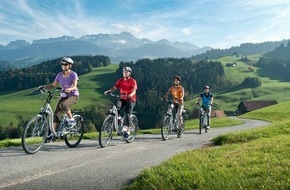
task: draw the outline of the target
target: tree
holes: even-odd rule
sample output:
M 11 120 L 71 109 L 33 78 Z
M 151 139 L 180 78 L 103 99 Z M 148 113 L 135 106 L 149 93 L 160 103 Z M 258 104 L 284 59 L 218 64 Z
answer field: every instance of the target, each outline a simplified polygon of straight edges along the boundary
M 241 84 L 242 87 L 245 87 L 254 88 L 262 85 L 262 80 L 260 78 L 256 77 L 249 77 L 245 78 Z

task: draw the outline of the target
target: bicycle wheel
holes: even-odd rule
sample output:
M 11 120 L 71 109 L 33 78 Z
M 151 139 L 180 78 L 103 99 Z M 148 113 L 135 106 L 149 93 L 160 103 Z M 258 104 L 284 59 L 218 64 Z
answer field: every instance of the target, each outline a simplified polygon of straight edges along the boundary
M 130 137 L 127 139 L 126 140 L 127 143 L 129 143 L 133 142 L 136 137 L 136 136 L 138 132 L 138 120 L 136 116 L 135 115 L 131 115 L 132 122 L 133 126 L 130 126 L 129 129 L 130 133 Z
M 71 148 L 76 147 L 81 141 L 83 136 L 84 130 L 84 121 L 83 116 L 75 114 L 77 115 L 73 115 L 74 120 L 75 118 L 76 124 L 72 129 L 71 129 L 63 136 L 65 141 L 66 145 Z
M 23 150 L 28 154 L 33 154 L 39 151 L 43 145 L 45 141 L 48 134 L 48 122 L 44 115 L 37 115 L 29 120 L 27 124 L 25 126 L 23 130 L 21 142 Z
M 114 117 L 110 115 L 107 115 L 103 123 L 100 131 L 99 132 L 99 143 L 102 148 L 106 147 L 112 138 L 112 134 L 114 126 L 113 120 L 114 122 Z
M 184 132 L 184 123 L 183 120 L 179 126 L 177 133 L 177 137 L 180 138 L 181 138 Z
M 203 126 L 203 116 L 201 114 L 199 124 L 199 134 L 201 134 Z
M 204 123 L 205 133 L 207 133 L 208 119 L 208 115 L 205 115 L 205 119 Z
M 165 116 L 165 117 L 162 124 L 161 131 L 161 135 L 163 140 L 167 140 L 169 138 L 171 130 L 170 122 L 170 118 L 169 116 Z

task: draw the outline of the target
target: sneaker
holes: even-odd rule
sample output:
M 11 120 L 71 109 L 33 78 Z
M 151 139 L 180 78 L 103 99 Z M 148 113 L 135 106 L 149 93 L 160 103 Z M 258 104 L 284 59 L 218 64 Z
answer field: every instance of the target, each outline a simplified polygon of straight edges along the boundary
M 123 132 L 127 132 L 129 128 L 128 126 L 123 126 L 122 131 Z
M 125 131 L 123 137 L 126 141 L 127 140 L 130 138 L 130 135 L 126 132 Z
M 210 126 L 205 127 L 208 129 L 206 130 L 210 130 Z
M 76 125 L 76 121 L 74 120 L 68 120 L 67 127 L 70 128 L 74 127 Z

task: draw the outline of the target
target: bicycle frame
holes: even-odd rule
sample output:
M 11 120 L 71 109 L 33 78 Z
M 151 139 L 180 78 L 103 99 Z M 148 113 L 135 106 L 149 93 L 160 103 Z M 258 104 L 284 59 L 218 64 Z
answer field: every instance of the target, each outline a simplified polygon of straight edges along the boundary
M 22 146 L 24 151 L 28 154 L 33 154 L 39 151 L 43 145 L 49 139 L 51 143 L 54 138 L 48 138 L 51 137 L 63 137 L 64 140 L 67 146 L 72 148 L 77 146 L 80 142 L 82 138 L 84 130 L 84 120 L 79 111 L 76 111 L 76 113 L 72 112 L 73 116 L 77 123 L 67 129 L 67 124 L 66 120 L 67 116 L 65 113 L 63 116 L 60 127 L 55 131 L 53 124 L 54 123 L 53 116 L 54 113 L 50 105 L 52 97 L 54 92 L 58 91 L 62 88 L 57 88 L 51 91 L 48 91 L 48 95 L 42 108 L 40 113 L 30 119 L 25 126 L 23 130 L 21 141 Z M 39 91 L 43 94 L 44 90 L 42 86 L 36 90 Z M 47 131 L 50 130 L 51 134 L 49 136 Z
M 111 109 L 110 110 L 109 114 L 114 118 L 114 127 L 116 131 L 120 134 L 121 133 L 121 129 L 120 129 L 122 125 L 121 123 L 121 126 L 118 125 L 118 118 L 119 116 L 117 108 L 115 104 L 113 104 Z M 121 121 L 122 124 L 123 122 Z M 122 119 L 123 121 L 123 118 Z
M 37 115 L 43 115 L 47 116 L 43 118 L 47 119 L 48 117 L 48 122 L 50 131 L 51 131 L 54 136 L 57 136 L 57 134 L 53 126 L 53 114 L 54 114 L 52 109 L 50 105 L 52 97 L 53 97 L 53 93 L 60 90 L 62 88 L 57 88 L 52 91 L 48 91 L 49 94 L 48 97 L 47 97 L 44 105 L 41 109 L 41 110 L 40 114 Z
M 204 128 L 206 133 L 207 133 L 207 127 L 209 123 L 209 116 L 210 118 L 208 110 L 198 104 L 199 106 L 199 113 L 200 121 L 198 122 L 200 122 L 199 126 L 200 124 L 199 128 L 199 132 L 201 135 L 201 129 Z
M 138 128 L 138 121 L 137 117 L 133 114 L 131 115 L 132 121 L 132 126 L 128 126 L 128 127 L 127 131 L 123 130 L 123 126 L 124 118 L 123 116 L 119 124 L 119 122 L 120 114 L 118 113 L 117 104 L 120 98 L 120 96 L 109 93 L 109 94 L 115 98 L 115 102 L 114 103 L 109 110 L 108 114 L 104 120 L 101 128 L 99 132 L 99 143 L 102 148 L 106 147 L 112 138 L 113 136 L 112 134 L 114 130 L 117 131 L 117 136 L 122 135 L 122 139 L 123 141 L 123 136 L 124 138 L 127 143 L 129 143 L 133 142 L 137 134 Z M 126 132 L 131 133 L 126 137 L 124 136 Z
M 163 120 L 162 126 L 161 129 L 161 135 L 163 139 L 163 140 L 167 140 L 172 132 L 176 132 L 177 133 L 177 137 L 180 138 L 183 134 L 184 130 L 183 117 L 179 118 L 179 116 L 177 113 L 177 109 L 175 109 L 174 101 L 172 100 L 164 99 L 163 101 L 167 102 L 169 103 L 167 111 Z M 172 115 L 175 114 L 175 116 Z M 184 113 L 186 112 L 181 112 Z
M 49 94 L 46 99 L 44 106 L 41 109 L 41 111 L 39 115 L 43 115 L 47 116 L 43 118 L 47 119 L 48 117 L 48 122 L 49 128 L 53 136 L 57 137 L 65 134 L 62 131 L 65 126 L 64 122 L 67 116 L 64 114 L 62 121 L 60 124 L 60 127 L 58 131 L 55 130 L 53 125 L 54 121 L 54 116 L 53 118 L 54 113 L 50 105 L 52 97 L 53 97 L 53 93 L 57 91 L 59 91 L 63 88 L 57 88 L 52 91 L 48 91 L 48 95 Z
M 171 129 L 173 127 L 179 128 L 179 122 L 180 122 L 178 118 L 177 111 L 175 108 L 174 103 L 173 105 L 173 100 L 167 100 L 167 102 L 171 103 L 168 106 L 168 108 L 166 114 L 168 116 L 170 116 L 170 124 L 171 126 L 170 125 Z M 175 118 L 174 116 L 175 113 Z

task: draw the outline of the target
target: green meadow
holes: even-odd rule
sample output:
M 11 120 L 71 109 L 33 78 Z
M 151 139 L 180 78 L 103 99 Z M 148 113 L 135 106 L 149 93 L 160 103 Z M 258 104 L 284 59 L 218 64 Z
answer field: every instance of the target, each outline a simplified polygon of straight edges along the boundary
M 36 95 L 32 94 L 33 89 L 28 89 L 26 90 L 4 94 L 0 95 L 0 115 L 1 117 L 0 122 L 0 126 L 8 126 L 11 121 L 14 125 L 18 125 L 18 118 L 21 117 L 25 119 L 28 119 L 38 113 L 43 105 L 45 101 L 46 94 L 42 95 Z M 95 105 L 104 106 L 108 100 L 104 97 L 103 92 L 115 84 L 115 76 L 114 74 L 119 65 L 114 64 L 106 67 L 94 68 L 93 72 L 79 77 L 80 79 L 78 85 L 80 92 L 80 99 L 78 103 L 72 108 L 75 109 L 82 108 L 89 105 Z M 56 93 L 51 103 L 53 109 L 58 99 L 58 94 Z
M 242 118 L 250 118 L 266 120 L 273 123 L 271 126 L 250 130 L 243 132 L 228 134 L 219 136 L 213 139 L 213 146 L 184 152 L 173 157 L 157 166 L 145 169 L 141 173 L 126 189 L 170 190 L 179 189 L 214 189 L 218 190 L 223 189 L 272 189 L 290 189 L 290 164 L 289 160 L 290 154 L 290 121 L 288 118 L 290 114 L 289 106 L 290 102 L 285 103 L 272 106 L 243 115 Z
M 212 93 L 214 94 L 214 104 L 215 108 L 222 109 L 228 111 L 235 111 L 241 100 L 276 100 L 280 103 L 287 101 L 288 97 L 284 94 L 290 94 L 290 82 L 286 82 L 280 79 L 272 74 L 254 67 L 254 71 L 250 72 L 249 67 L 246 63 L 239 61 L 242 57 L 226 56 L 216 60 L 223 62 L 222 63 L 226 66 L 226 63 L 237 63 L 236 67 L 226 67 L 225 68 L 226 79 L 236 85 L 241 83 L 243 79 L 249 76 L 253 76 L 261 78 L 263 82 L 262 86 L 255 88 L 240 88 L 236 87 L 223 89 L 212 89 Z M 27 119 L 39 112 L 40 108 L 44 104 L 44 99 L 39 95 L 32 95 L 33 88 L 25 90 L 11 93 L 0 93 L 0 126 L 8 126 L 12 121 L 13 125 L 18 125 L 18 118 L 22 117 L 22 118 Z M 93 72 L 80 76 L 80 78 L 78 86 L 81 92 L 80 99 L 77 105 L 73 107 L 75 109 L 82 108 L 89 105 L 93 105 L 104 106 L 108 102 L 102 93 L 113 85 L 116 80 L 115 72 L 118 67 L 117 63 L 106 67 L 94 68 Z M 185 102 L 185 107 L 189 110 L 196 109 L 195 103 L 199 94 L 198 92 L 193 98 L 194 99 Z M 247 56 L 251 63 L 258 60 L 261 55 Z M 52 107 L 54 107 L 58 97 L 56 95 L 52 102 Z
M 225 73 L 226 79 L 236 85 L 240 84 L 246 77 L 258 77 L 262 79 L 262 85 L 256 88 L 241 88 L 237 87 L 222 89 L 211 89 L 214 96 L 214 107 L 228 111 L 235 111 L 239 103 L 244 100 L 276 100 L 280 103 L 290 100 L 289 99 L 286 94 L 290 94 L 290 82 L 286 82 L 276 75 L 274 75 L 268 71 L 262 70 L 256 67 L 253 67 L 254 71 L 249 71 L 249 66 L 244 62 L 240 61 L 241 57 L 230 56 L 226 56 L 218 59 L 217 60 L 223 63 L 225 69 Z M 186 107 L 193 107 L 200 93 L 194 96 L 192 100 L 186 102 Z M 256 62 L 262 55 L 253 55 L 247 57 L 251 62 Z M 235 67 L 226 67 L 226 63 L 233 63 L 237 63 Z

